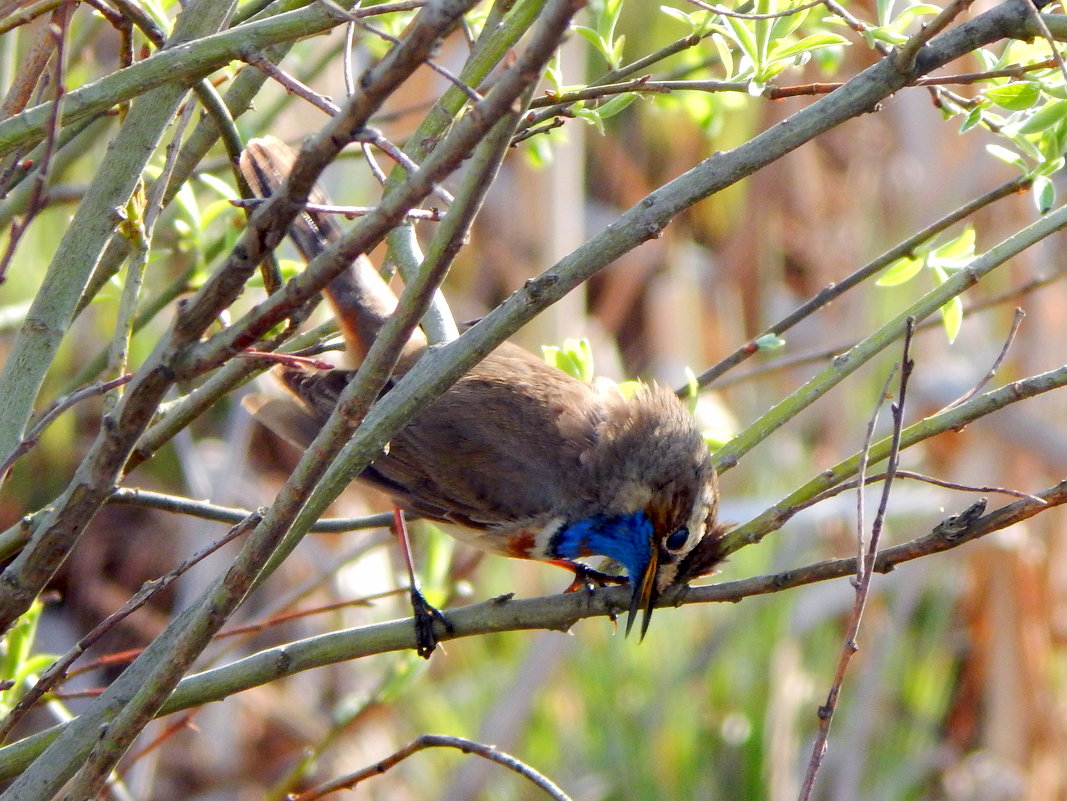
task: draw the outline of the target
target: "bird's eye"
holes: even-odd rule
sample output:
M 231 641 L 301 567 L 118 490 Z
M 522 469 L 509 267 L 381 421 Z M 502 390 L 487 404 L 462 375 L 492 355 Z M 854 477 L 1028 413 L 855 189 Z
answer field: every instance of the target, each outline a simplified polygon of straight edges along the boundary
M 672 552 L 680 550 L 687 542 L 689 538 L 689 530 L 685 526 L 674 531 L 665 539 L 664 544 L 667 549 Z

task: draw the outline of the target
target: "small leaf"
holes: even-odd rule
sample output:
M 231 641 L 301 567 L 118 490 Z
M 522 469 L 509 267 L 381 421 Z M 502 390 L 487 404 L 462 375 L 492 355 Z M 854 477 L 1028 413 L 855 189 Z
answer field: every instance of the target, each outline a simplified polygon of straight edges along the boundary
M 698 14 L 697 12 L 690 14 L 679 9 L 664 5 L 660 5 L 659 10 L 665 14 L 683 23 L 690 31 L 690 33 L 698 33 L 703 29 L 704 25 L 703 20 L 698 22 L 697 18 Z M 700 14 L 705 20 L 709 15 L 705 12 Z
M 1026 162 L 1015 152 L 1005 147 L 995 144 L 987 144 L 986 149 L 991 155 L 1000 160 L 1017 167 L 1024 171 L 1028 169 Z
M 1067 101 L 1053 101 L 1048 103 L 1038 111 L 1018 129 L 1018 133 L 1025 134 L 1038 133 L 1063 121 L 1067 114 Z
M 695 373 L 690 367 L 686 366 L 684 372 L 686 380 L 686 400 L 689 411 L 691 415 L 695 414 L 699 398 L 699 385 L 697 377 Z
M 962 324 L 963 310 L 962 302 L 957 295 L 940 307 L 943 327 L 950 344 L 954 342 L 959 333 Z M 948 273 L 938 265 L 931 264 L 932 271 L 939 285 L 947 281 L 949 277 Z
M 602 120 L 610 118 L 619 113 L 635 101 L 638 96 L 636 93 L 626 93 L 628 94 L 619 95 L 604 103 L 596 108 Z
M 894 0 L 877 0 L 876 5 L 876 17 L 880 25 L 888 24 L 891 20 L 891 16 L 894 4 Z
M 811 9 L 806 9 L 780 18 L 774 22 L 770 35 L 771 41 L 780 41 L 797 30 L 807 17 Z
M 975 228 L 969 224 L 957 237 L 931 251 L 931 257 L 942 262 L 957 262 L 963 260 L 970 260 L 974 254 L 976 239 Z
M 787 341 L 776 334 L 770 333 L 757 338 L 753 343 L 759 351 L 764 352 L 774 350 L 784 346 Z
M 942 317 L 943 326 L 949 343 L 954 343 L 961 329 L 963 316 L 963 305 L 960 297 L 954 297 L 940 309 Z
M 924 258 L 904 257 L 892 263 L 876 281 L 876 285 L 884 287 L 900 285 L 910 280 L 919 273 L 924 265 Z
M 899 46 L 908 41 L 909 37 L 903 34 L 896 33 L 888 29 L 868 29 L 862 33 L 865 40 L 869 47 L 874 47 L 876 42 L 881 42 L 889 44 L 893 46 Z
M 732 52 L 725 38 L 720 33 L 712 33 L 711 38 L 724 69 L 725 74 L 728 79 L 734 77 L 734 64 Z
M 1032 188 L 1035 205 L 1039 213 L 1043 215 L 1048 213 L 1054 205 L 1056 196 L 1055 185 L 1049 177 L 1044 175 L 1039 175 L 1034 178 Z
M 600 112 L 596 109 L 585 107 L 575 107 L 572 112 L 573 116 L 586 122 L 596 127 L 601 136 L 605 134 L 605 130 Z
M 979 124 L 983 118 L 983 109 L 980 107 L 975 107 L 968 113 L 959 129 L 959 133 L 964 133 Z
M 1040 89 L 1035 83 L 1028 81 L 1018 81 L 999 86 L 992 87 L 982 92 L 985 97 L 1003 108 L 1014 111 L 1028 109 L 1036 103 L 1040 96 Z
M 842 36 L 830 33 L 822 33 L 808 36 L 793 44 L 771 50 L 770 57 L 774 59 L 784 59 L 801 53 L 805 53 L 820 48 L 848 44 L 848 40 Z
M 745 21 L 732 17 L 727 17 L 726 22 L 733 35 L 732 37 L 739 48 L 755 65 L 759 65 L 759 56 L 758 47 L 752 31 L 746 26 Z

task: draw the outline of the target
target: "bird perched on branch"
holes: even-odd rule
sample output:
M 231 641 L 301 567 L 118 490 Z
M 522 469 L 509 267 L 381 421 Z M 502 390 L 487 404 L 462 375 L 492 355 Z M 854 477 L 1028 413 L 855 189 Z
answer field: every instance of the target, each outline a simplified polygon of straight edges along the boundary
M 686 407 L 667 389 L 648 385 L 627 396 L 576 379 L 513 344 L 500 345 L 404 427 L 359 478 L 389 495 L 400 509 L 432 521 L 463 542 L 500 555 L 551 562 L 574 571 L 576 587 L 589 580 L 622 582 L 578 562 L 584 557 L 605 556 L 624 566 L 632 588 L 626 632 L 642 612 L 642 637 L 660 593 L 672 585 L 708 572 L 718 558 L 717 483 L 707 446 Z M 323 291 L 337 316 L 349 355 L 358 365 L 398 300 L 366 258 L 361 256 Z M 305 448 L 329 416 L 354 370 L 313 371 L 286 367 L 279 376 L 295 398 L 269 403 L 256 410 L 257 417 L 285 438 Z M 242 170 L 259 195 L 269 196 L 283 184 L 296 155 L 276 138 L 250 141 L 241 161 Z M 297 219 L 289 232 L 304 258 L 310 260 L 339 234 L 334 219 L 310 210 Z M 405 374 L 427 347 L 423 333 L 415 331 L 393 378 Z M 434 649 L 433 618 L 418 623 L 420 607 L 416 604 L 419 652 L 426 657 Z M 318 189 L 314 202 L 326 202 Z

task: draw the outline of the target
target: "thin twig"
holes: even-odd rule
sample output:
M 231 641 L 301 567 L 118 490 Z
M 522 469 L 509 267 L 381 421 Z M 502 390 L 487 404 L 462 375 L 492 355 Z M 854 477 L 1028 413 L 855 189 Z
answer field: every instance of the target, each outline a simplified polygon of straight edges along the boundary
M 165 715 L 225 698 L 235 693 L 313 668 L 412 647 L 414 637 L 408 620 L 375 625 L 370 636 L 362 629 L 337 632 L 249 655 L 236 662 L 186 678 L 158 714 Z M 441 639 L 453 639 L 495 632 L 540 629 L 567 631 L 577 620 L 608 615 L 627 605 L 626 588 L 611 588 L 584 594 L 575 593 L 519 600 L 499 598 L 448 611 L 455 630 Z M 942 522 L 927 534 L 882 550 L 874 561 L 874 571 L 884 574 L 909 561 L 949 551 L 1067 503 L 1067 479 L 1039 493 L 1042 503 L 1023 498 L 986 514 L 984 499 Z M 850 576 L 856 573 L 856 558 L 848 556 L 739 580 L 694 587 L 678 586 L 662 595 L 657 604 L 662 607 L 710 603 L 737 603 L 743 599 Z M 0 751 L 0 779 L 11 779 L 28 761 L 39 755 L 58 734 L 56 730 L 32 736 Z
M 860 464 L 856 482 L 858 487 L 865 487 L 870 450 L 872 444 L 877 423 L 884 401 L 888 398 L 889 387 L 896 373 L 896 366 L 887 375 L 882 389 L 874 406 L 874 410 L 868 423 L 864 440 L 861 450 Z M 857 495 L 857 546 L 858 564 L 862 564 L 862 560 L 865 552 L 865 494 L 862 490 Z M 862 578 L 857 574 L 857 580 Z
M 222 547 L 255 527 L 261 521 L 261 515 L 257 512 L 249 515 L 241 522 L 234 526 L 222 537 L 158 578 L 147 582 L 119 609 L 107 616 L 43 673 L 35 684 L 19 701 L 0 726 L 0 741 L 2 741 L 42 696 L 64 678 L 69 667 L 89 648 L 117 625 L 198 563 Z
M 346 97 L 352 97 L 356 90 L 354 73 L 353 54 L 355 43 L 355 25 L 354 21 L 349 21 L 346 26 L 345 33 L 345 40 L 343 60 L 343 73 Z
M 368 142 L 359 142 L 360 148 L 372 174 L 379 184 L 384 186 L 387 180 L 387 175 L 378 163 L 373 154 L 371 146 Z
M 355 134 L 355 140 L 359 142 L 366 142 L 372 144 L 392 159 L 412 175 L 420 168 L 403 150 L 390 141 L 379 131 L 369 126 L 366 126 Z M 436 183 L 433 190 L 442 200 L 449 204 L 453 202 L 454 198 L 449 192 Z
M 916 57 L 920 51 L 932 38 L 943 30 L 972 4 L 975 0 L 954 0 L 945 6 L 935 18 L 922 26 L 918 32 L 914 35 L 898 49 L 894 57 L 899 69 L 907 71 L 913 69 Z
M 36 166 L 36 174 L 24 218 L 11 224 L 6 247 L 0 259 L 0 284 L 4 283 L 8 269 L 20 241 L 31 223 L 47 204 L 46 189 L 60 125 L 59 119 L 65 93 L 66 42 L 69 22 L 75 3 L 68 0 L 54 10 L 46 34 L 53 39 L 54 46 L 53 59 L 53 99 L 49 119 L 45 129 L 45 136 L 40 158 Z
M 963 395 L 945 406 L 944 409 L 950 409 L 963 403 L 975 396 L 994 378 L 1007 355 L 1013 343 L 1023 319 L 1026 315 L 1024 309 L 1016 307 L 1014 314 L 1012 325 L 999 354 L 990 369 L 982 379 L 978 381 L 974 387 Z
M 799 797 L 800 801 L 809 801 L 826 749 L 831 723 L 838 701 L 846 672 L 853 656 L 858 650 L 857 637 L 869 593 L 890 493 L 899 458 L 907 386 L 914 364 L 910 356 L 910 347 L 915 327 L 914 318 L 908 318 L 900 367 L 900 381 L 897 401 L 891 405 L 893 416 L 893 440 L 886 477 L 878 510 L 872 524 L 870 537 L 866 549 L 861 548 L 856 560 L 855 599 L 853 610 L 833 681 L 825 703 L 818 710 L 819 726 L 808 767 Z M 857 534 L 862 542 L 864 534 L 862 527 Z
M 724 7 L 706 3 L 701 0 L 687 0 L 693 5 L 721 16 L 749 20 L 767 20 L 787 17 L 823 4 L 823 0 L 814 0 L 776 13 L 750 13 L 731 10 Z
M 892 48 L 887 44 L 868 35 L 869 27 L 834 0 L 822 0 L 828 11 L 842 20 L 851 29 L 865 38 L 871 46 L 884 56 L 889 56 L 892 52 Z
M 248 50 L 242 54 L 242 59 L 249 64 L 259 69 L 278 83 L 290 94 L 300 97 L 331 116 L 335 116 L 340 112 L 340 108 L 327 97 L 315 91 L 279 67 L 256 50 Z
M 108 499 L 109 503 L 137 506 L 224 523 L 236 523 L 254 513 L 249 510 L 222 506 L 203 501 L 136 488 L 117 488 Z M 342 533 L 391 526 L 392 518 L 390 512 L 354 518 L 325 518 L 316 522 L 309 531 L 316 533 Z
M 350 219 L 368 215 L 374 211 L 376 207 L 312 203 L 307 203 L 305 207 L 307 210 L 327 214 L 335 214 Z M 418 208 L 409 210 L 406 215 L 408 219 L 438 222 L 443 218 L 444 214 L 441 210 L 434 208 L 425 209 Z M 265 198 L 239 198 L 230 200 L 231 205 L 241 208 L 254 208 L 265 203 Z
M 1002 494 L 1044 503 L 1040 497 L 1029 493 L 1004 487 L 971 485 L 954 482 L 915 472 L 897 469 L 895 476 L 898 479 L 907 479 L 957 491 L 982 494 Z M 859 484 L 858 478 L 843 483 L 827 490 L 796 506 L 794 511 L 799 512 L 812 507 L 828 499 L 857 488 Z M 883 472 L 865 477 L 864 484 L 869 485 L 885 479 L 888 475 Z
M 57 400 L 41 416 L 22 440 L 0 466 L 0 478 L 4 477 L 17 459 L 30 450 L 36 444 L 44 430 L 61 414 L 73 406 L 85 399 L 106 393 L 129 382 L 132 378 L 133 374 L 127 374 L 117 378 L 92 384 L 77 390 L 64 397 Z
M 1015 178 L 964 204 L 884 253 L 839 282 L 829 284 L 817 294 L 774 325 L 698 376 L 697 383 L 700 388 L 706 388 L 729 370 L 756 353 L 760 352 L 759 341 L 767 337 L 777 337 L 843 294 L 898 259 L 912 254 L 914 249 L 937 234 L 992 203 L 1028 188 L 1032 182 L 1024 178 Z M 681 397 L 688 393 L 688 386 L 677 390 Z
M 394 45 L 399 44 L 399 39 L 376 27 L 365 22 L 353 11 L 349 11 L 331 0 L 316 0 L 317 4 L 321 6 L 332 16 L 338 19 L 345 20 L 352 24 L 358 25 L 370 33 Z M 483 98 L 477 91 L 465 83 L 456 75 L 433 60 L 428 58 L 425 65 L 432 69 L 458 88 L 473 102 L 478 102 Z
M 1067 79 L 1067 66 L 1059 50 L 1057 41 L 1049 29 L 1036 3 L 1026 3 L 1026 11 L 1031 17 L 1043 37 L 1048 43 L 1051 49 L 1052 57 L 1064 78 Z
M 716 390 L 758 378 L 773 372 L 815 362 L 823 362 L 849 350 L 857 344 L 856 340 L 834 347 L 817 349 L 781 357 L 741 373 L 723 376 L 716 380 Z M 988 310 L 1008 301 L 1016 300 L 1067 276 L 1067 271 L 1060 271 L 1037 277 L 1019 286 L 982 301 L 967 306 L 962 313 L 965 319 L 974 314 Z M 916 332 L 944 327 L 940 318 L 928 318 L 917 325 Z
M 288 801 L 314 801 L 337 790 L 352 789 L 360 782 L 384 773 L 417 752 L 428 748 L 441 747 L 455 748 L 465 753 L 473 754 L 503 766 L 529 780 L 556 801 L 571 801 L 569 797 L 552 781 L 528 765 L 514 757 L 493 747 L 464 738 L 441 735 L 423 734 L 388 757 L 359 771 L 322 784 L 302 793 L 288 796 Z
M 238 353 L 236 357 L 260 360 L 292 368 L 322 370 L 330 370 L 335 369 L 336 365 L 327 361 L 307 357 L 303 355 L 281 352 L 247 349 Z

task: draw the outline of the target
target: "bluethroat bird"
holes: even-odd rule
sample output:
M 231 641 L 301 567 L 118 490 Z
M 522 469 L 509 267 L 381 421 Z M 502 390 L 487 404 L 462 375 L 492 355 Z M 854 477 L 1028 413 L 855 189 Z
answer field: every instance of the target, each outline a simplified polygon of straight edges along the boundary
M 667 588 L 708 572 L 718 559 L 717 482 L 707 446 L 684 404 L 666 388 L 645 385 L 629 397 L 573 378 L 517 346 L 505 342 L 417 415 L 359 477 L 385 493 L 404 511 L 428 519 L 463 542 L 493 553 L 554 563 L 575 572 L 574 588 L 590 580 L 622 582 L 576 561 L 589 556 L 606 556 L 625 568 L 632 591 L 626 633 L 642 611 L 642 638 L 658 596 Z M 364 256 L 324 289 L 343 333 L 349 358 L 358 364 L 398 300 Z M 255 412 L 266 425 L 298 446 L 307 446 L 331 412 L 354 370 L 318 371 L 283 368 L 279 378 L 296 399 L 265 404 Z M 279 187 L 292 166 L 294 151 L 273 137 L 249 141 L 241 166 L 256 192 L 266 197 Z M 338 232 L 334 218 L 308 210 L 291 227 L 290 234 L 305 260 L 316 256 Z M 427 348 L 423 333 L 416 330 L 395 372 L 402 376 Z M 427 657 L 434 647 L 432 619 L 420 635 L 419 652 Z M 318 188 L 312 201 L 326 202 Z

